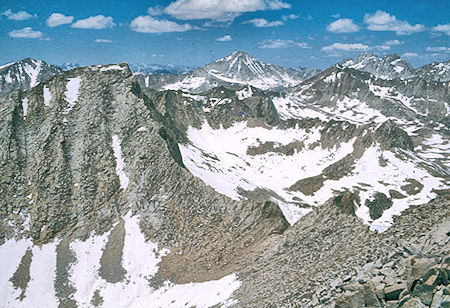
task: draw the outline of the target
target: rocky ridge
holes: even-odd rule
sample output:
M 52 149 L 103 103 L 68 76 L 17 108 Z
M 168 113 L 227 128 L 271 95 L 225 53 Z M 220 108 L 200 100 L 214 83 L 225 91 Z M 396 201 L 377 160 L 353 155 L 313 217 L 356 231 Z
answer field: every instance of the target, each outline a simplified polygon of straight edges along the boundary
M 142 76 L 140 80 L 143 87 L 147 87 L 156 90 L 185 90 L 196 94 L 207 91 L 219 86 L 224 86 L 230 89 L 238 89 L 245 85 L 249 85 L 264 90 L 280 90 L 284 88 L 296 85 L 315 74 L 317 71 L 312 69 L 292 70 L 265 63 L 251 56 L 244 52 L 238 51 L 207 65 L 196 69 L 189 73 L 180 75 L 156 75 Z
M 37 60 L 28 58 L 16 62 L 0 66 L 0 100 L 10 93 L 17 89 L 28 90 L 41 82 L 49 79 L 56 74 L 63 72 L 59 67 L 49 64 L 41 60 Z
M 126 64 L 79 68 L 59 74 L 27 91 L 20 90 L 8 95 L 0 105 L 2 128 L 0 143 L 0 220 L 0 257 L 9 263 L 0 270 L 0 297 L 7 299 L 7 305 L 26 305 L 40 299 L 38 291 L 44 286 L 53 292 L 46 298 L 47 306 L 75 307 L 79 306 L 146 305 L 157 302 L 160 306 L 315 307 L 392 307 L 412 305 L 445 305 L 448 287 L 448 194 L 445 190 L 448 180 L 446 110 L 448 83 L 423 81 L 416 76 L 406 82 L 384 80 L 357 69 L 332 67 L 285 93 L 266 91 L 248 85 L 216 87 L 200 94 L 169 90 L 156 92 L 143 87 L 139 76 L 134 76 Z M 192 294 L 196 290 L 210 290 L 211 298 L 198 299 Z M 39 267 L 54 275 L 37 275 Z M 354 108 L 358 106 L 370 105 L 371 111 Z M 292 161 L 309 163 L 293 168 Z M 387 230 L 380 234 L 370 230 L 368 224 L 374 229 Z M 350 107 L 357 110 L 352 114 L 347 112 Z

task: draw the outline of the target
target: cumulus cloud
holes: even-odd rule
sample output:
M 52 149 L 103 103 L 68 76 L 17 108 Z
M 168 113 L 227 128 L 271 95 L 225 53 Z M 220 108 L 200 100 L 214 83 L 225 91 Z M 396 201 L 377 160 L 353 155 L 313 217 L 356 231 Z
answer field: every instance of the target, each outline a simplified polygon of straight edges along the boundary
M 405 53 L 401 56 L 407 58 L 419 57 L 420 56 L 416 53 L 412 52 L 408 52 L 406 53 Z
M 344 18 L 335 21 L 331 23 L 327 26 L 327 31 L 335 33 L 350 33 L 359 31 L 359 26 L 354 23 L 352 19 Z
M 427 46 L 426 51 L 430 52 L 441 53 L 450 53 L 450 47 L 428 47 Z
M 25 38 L 38 39 L 43 37 L 43 33 L 42 32 L 33 30 L 31 27 L 25 27 L 25 28 L 18 30 L 14 30 L 10 32 L 9 31 L 9 36 L 15 38 Z
M 97 43 L 114 43 L 115 41 L 107 39 L 95 39 L 94 42 Z
M 74 18 L 73 16 L 67 16 L 63 14 L 57 13 L 52 13 L 49 17 L 46 22 L 47 26 L 51 27 L 55 27 L 61 25 L 68 24 L 72 23 L 72 22 Z
M 240 0 L 236 1 L 210 0 L 176 0 L 168 5 L 164 10 L 165 13 L 177 19 L 184 20 L 210 19 L 223 22 L 232 20 L 243 13 L 265 10 L 276 10 L 290 8 L 290 4 L 284 2 L 280 0 Z
M 300 17 L 299 15 L 291 14 L 287 15 L 283 15 L 282 18 L 283 21 L 294 20 L 299 19 Z
M 178 23 L 163 19 L 164 20 L 160 20 L 147 15 L 148 16 L 139 16 L 132 21 L 130 25 L 131 30 L 136 32 L 149 33 L 154 33 L 177 32 L 182 32 L 187 31 L 193 29 L 192 25 L 186 24 L 178 24 Z
M 404 44 L 404 41 L 400 41 L 396 39 L 394 40 L 388 40 L 383 43 L 384 45 L 393 46 L 400 45 Z
M 270 49 L 289 48 L 295 47 L 298 48 L 310 48 L 308 44 L 307 43 L 292 41 L 294 40 L 269 39 L 265 40 L 258 43 L 258 48 Z
M 373 14 L 366 14 L 364 17 L 364 21 L 367 25 L 367 29 L 373 31 L 392 31 L 399 35 L 409 35 L 415 33 L 424 31 L 425 29 L 424 25 L 420 24 L 412 25 L 405 21 L 399 20 L 394 16 L 384 11 L 378 10 Z
M 354 44 L 346 43 L 334 43 L 334 44 L 327 46 L 323 47 L 321 50 L 326 52 L 330 52 L 338 50 L 345 51 L 365 51 L 369 50 L 369 46 L 364 44 L 358 43 L 352 43 Z
M 226 35 L 222 37 L 216 39 L 216 41 L 222 42 L 231 41 L 232 39 L 233 38 L 229 35 Z
M 254 26 L 259 28 L 264 27 L 270 27 L 281 26 L 285 24 L 281 21 L 274 21 L 270 22 L 265 19 L 261 18 L 257 18 L 242 22 L 244 24 L 253 24 Z
M 113 19 L 111 16 L 106 17 L 103 15 L 98 15 L 96 16 L 92 16 L 88 18 L 79 20 L 72 24 L 71 27 L 75 28 L 90 29 L 100 29 L 111 28 L 115 26 L 115 22 L 114 24 Z
M 20 11 L 16 13 L 13 13 L 11 9 L 9 9 L 0 14 L 6 16 L 9 20 L 13 20 L 20 21 L 29 19 L 35 17 L 37 17 L 37 13 L 33 15 L 25 11 Z
M 450 35 L 450 23 L 448 24 L 442 24 L 442 25 L 440 24 L 432 28 L 433 31 L 445 33 L 446 35 Z

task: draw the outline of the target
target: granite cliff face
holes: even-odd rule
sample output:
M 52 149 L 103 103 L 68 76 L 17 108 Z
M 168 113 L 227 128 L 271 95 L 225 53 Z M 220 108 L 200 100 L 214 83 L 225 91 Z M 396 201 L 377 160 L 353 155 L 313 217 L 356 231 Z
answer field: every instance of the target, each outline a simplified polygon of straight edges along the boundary
M 220 195 L 193 176 L 183 166 L 174 135 L 163 114 L 159 113 L 151 100 L 139 98 L 139 87 L 126 64 L 75 69 L 59 75 L 27 92 L 18 91 L 6 97 L 1 106 L 2 131 L 1 154 L 1 240 L 5 247 L 18 240 L 27 243 L 27 257 L 41 245 L 55 249 L 57 276 L 54 282 L 55 290 L 62 289 L 61 294 L 55 293 L 60 306 L 67 302 L 75 306 L 78 289 L 69 269 L 80 263 L 80 256 L 72 246 L 77 241 L 83 241 L 96 236 L 105 236 L 109 239 L 98 262 L 109 268 L 100 267 L 98 275 L 109 283 L 116 283 L 128 277 L 121 257 L 124 239 L 130 227 L 123 217 L 137 217 L 135 230 L 158 245 L 159 249 L 169 249 L 154 279 L 156 284 L 169 280 L 176 283 L 211 280 L 233 273 L 235 266 L 231 265 L 245 255 L 244 251 L 270 235 L 283 232 L 288 225 L 277 205 L 270 202 L 234 201 Z M 83 300 L 90 300 L 94 293 L 102 297 L 100 290 L 91 289 Z M 22 290 L 24 304 L 34 297 L 28 296 L 27 290 L 26 283 Z M 14 306 L 15 297 L 6 293 L 7 302 Z M 59 267 L 65 272 L 58 276 Z
M 0 297 L 5 307 L 28 307 L 37 304 L 47 307 L 118 307 L 135 306 L 158 307 L 420 307 L 448 305 L 449 228 L 448 81 L 430 77 L 437 64 L 422 77 L 402 61 L 406 75 L 383 78 L 358 66 L 337 64 L 304 81 L 301 76 L 290 88 L 277 80 L 283 91 L 259 85 L 243 65 L 251 60 L 261 76 L 290 76 L 291 72 L 260 64 L 242 52 L 206 66 L 207 71 L 220 71 L 220 79 L 235 77 L 241 82 L 211 83 L 201 91 L 185 89 L 170 90 L 171 81 L 160 80 L 168 89 L 158 91 L 147 86 L 143 75 L 133 75 L 127 64 L 82 67 L 63 72 L 51 73 L 28 89 L 22 82 L 0 102 L 0 258 L 5 264 L 0 271 Z M 381 64 L 364 54 L 357 60 L 386 75 L 396 57 L 385 57 Z

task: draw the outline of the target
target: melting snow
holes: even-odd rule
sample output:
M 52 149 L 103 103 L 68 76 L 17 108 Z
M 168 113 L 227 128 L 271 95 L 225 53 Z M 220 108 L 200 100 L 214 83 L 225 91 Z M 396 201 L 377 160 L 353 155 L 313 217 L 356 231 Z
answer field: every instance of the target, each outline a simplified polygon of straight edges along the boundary
M 181 81 L 171 84 L 164 86 L 163 89 L 168 90 L 187 90 L 196 89 L 200 87 L 206 82 L 206 78 L 202 77 L 187 77 Z
M 11 75 L 11 71 L 9 71 L 7 75 L 4 76 L 5 81 L 8 83 L 12 83 L 13 79 L 12 81 Z
M 30 86 L 31 88 L 38 84 L 37 79 L 41 69 L 42 62 L 40 61 L 33 61 L 33 62 L 35 65 L 34 69 L 30 64 L 27 64 L 23 65 L 23 69 L 25 72 L 30 78 Z
M 52 100 L 52 95 L 49 89 L 45 86 L 44 85 L 43 91 L 44 101 L 44 105 L 48 107 L 50 104 L 51 98 Z
M 57 243 L 51 243 L 41 246 L 32 246 L 31 240 L 24 240 L 16 241 L 13 238 L 0 247 L 0 260 L 2 260 L 2 265 L 0 268 L 0 297 L 2 300 L 1 307 L 57 307 L 57 300 L 55 295 L 54 286 L 56 263 L 56 252 L 55 250 Z M 30 266 L 30 280 L 28 283 L 23 301 L 17 301 L 22 289 L 15 289 L 9 280 L 15 272 L 28 248 L 32 248 L 32 260 Z
M 75 78 L 71 78 L 67 79 L 69 80 L 66 86 L 66 91 L 64 92 L 66 101 L 68 102 L 68 106 L 66 108 L 63 112 L 63 114 L 68 114 L 73 108 L 76 104 L 76 102 L 78 99 L 79 94 L 79 90 L 81 83 L 81 77 L 77 77 Z
M 112 144 L 114 155 L 116 159 L 116 173 L 119 177 L 120 185 L 124 192 L 127 188 L 129 183 L 129 179 L 127 175 L 125 174 L 124 170 L 125 164 L 124 160 L 122 156 L 121 145 L 118 135 L 113 135 L 112 138 Z
M 306 178 L 320 174 L 321 170 L 330 164 L 341 159 L 353 151 L 353 140 L 347 143 L 342 143 L 339 148 L 327 149 L 311 145 L 320 138 L 320 127 L 308 130 L 302 129 L 292 129 L 282 130 L 274 128 L 268 129 L 259 127 L 249 128 L 245 122 L 237 123 L 227 129 L 212 129 L 206 121 L 200 129 L 189 128 L 187 134 L 191 144 L 180 145 L 180 149 L 184 163 L 189 170 L 217 191 L 236 200 L 241 198 L 238 192 L 239 187 L 246 190 L 251 191 L 259 187 L 271 190 L 281 197 L 280 207 L 288 220 L 292 224 L 296 222 L 301 215 L 308 212 L 290 203 L 297 193 L 287 191 L 286 189 L 302 178 Z M 279 153 L 271 152 L 255 156 L 247 155 L 247 148 L 271 141 L 284 146 L 292 142 L 304 142 L 304 148 L 290 156 Z
M 401 73 L 404 69 L 404 67 L 399 66 L 395 66 L 394 69 L 397 73 Z
M 249 86 L 248 88 L 244 88 L 238 91 L 236 91 L 236 95 L 237 95 L 239 100 L 243 100 L 247 98 L 252 97 L 253 93 L 251 87 Z
M 111 66 L 107 66 L 100 68 L 100 71 L 118 70 L 124 70 L 124 68 L 118 65 L 109 65 Z
M 71 279 L 77 291 L 74 298 L 82 307 L 88 307 L 94 292 L 98 289 L 104 301 L 102 307 L 209 307 L 220 304 L 229 305 L 234 302 L 230 299 L 231 295 L 241 284 L 233 273 L 219 280 L 200 283 L 191 283 L 180 285 L 165 282 L 163 287 L 157 290 L 151 289 L 148 280 L 158 272 L 158 264 L 163 256 L 170 252 L 166 249 L 159 250 L 158 245 L 146 240 L 139 227 L 139 217 L 128 214 L 124 217 L 125 225 L 125 238 L 124 243 L 122 265 L 126 271 L 126 277 L 123 281 L 113 284 L 107 282 L 98 276 L 99 264 L 103 249 L 107 241 L 108 235 L 94 236 L 84 242 L 78 240 L 72 243 L 71 248 L 75 251 L 78 262 L 72 267 Z
M 28 110 L 28 100 L 27 98 L 23 98 L 22 100 L 23 116 L 24 120 L 26 118 Z
M 12 63 L 8 63 L 0 66 L 0 69 L 6 68 L 7 67 L 15 63 L 16 62 L 10 62 Z

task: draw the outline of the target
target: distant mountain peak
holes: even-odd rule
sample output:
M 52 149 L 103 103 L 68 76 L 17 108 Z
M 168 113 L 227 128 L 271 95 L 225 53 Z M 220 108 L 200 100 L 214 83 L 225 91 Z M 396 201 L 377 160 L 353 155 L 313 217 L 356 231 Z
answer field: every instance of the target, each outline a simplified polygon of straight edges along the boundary
M 18 61 L 1 66 L 0 67 L 0 99 L 17 89 L 27 90 L 63 71 L 62 69 L 56 66 L 49 64 L 42 60 L 37 60 L 29 57 Z
M 378 78 L 387 79 L 404 78 L 408 78 L 414 76 L 415 70 L 409 63 L 396 54 L 387 55 L 381 58 L 374 54 L 370 53 L 362 53 L 355 59 L 349 59 L 342 61 L 337 66 L 351 68 L 363 71 L 370 73 Z

